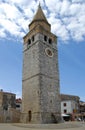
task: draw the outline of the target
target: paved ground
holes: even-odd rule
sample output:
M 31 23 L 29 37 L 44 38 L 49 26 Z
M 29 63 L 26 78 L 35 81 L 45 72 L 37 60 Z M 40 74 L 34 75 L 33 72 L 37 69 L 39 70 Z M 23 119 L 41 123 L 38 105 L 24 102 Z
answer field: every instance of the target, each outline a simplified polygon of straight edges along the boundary
M 0 126 L 0 130 L 61 130 L 59 129 L 64 130 L 85 130 L 85 122 L 68 122 L 68 123 L 54 124 L 35 124 L 37 125 L 33 124 L 32 125 L 30 124 L 3 124 L 5 123 L 2 124 L 1 122 Z

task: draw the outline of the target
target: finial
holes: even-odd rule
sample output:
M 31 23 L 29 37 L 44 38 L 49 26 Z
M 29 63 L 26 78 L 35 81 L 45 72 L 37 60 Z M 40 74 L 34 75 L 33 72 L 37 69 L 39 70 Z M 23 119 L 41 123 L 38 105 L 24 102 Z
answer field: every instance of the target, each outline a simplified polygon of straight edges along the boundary
M 41 8 L 40 2 L 39 0 L 39 4 L 38 7 Z

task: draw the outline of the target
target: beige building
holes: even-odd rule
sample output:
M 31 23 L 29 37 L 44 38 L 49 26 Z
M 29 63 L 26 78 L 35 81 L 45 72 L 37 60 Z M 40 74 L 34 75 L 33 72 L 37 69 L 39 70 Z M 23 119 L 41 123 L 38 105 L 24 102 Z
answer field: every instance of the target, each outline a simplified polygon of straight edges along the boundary
M 8 110 L 9 107 L 14 108 L 16 108 L 16 102 L 15 104 L 16 94 L 8 92 L 4 92 L 2 89 L 0 92 L 0 108 L 2 108 L 4 110 Z
M 8 92 L 4 92 L 2 89 L 0 92 L 0 123 L 9 123 L 7 122 L 11 123 L 18 122 L 16 123 L 20 122 L 20 117 L 21 113 L 20 112 L 16 110 L 16 94 Z

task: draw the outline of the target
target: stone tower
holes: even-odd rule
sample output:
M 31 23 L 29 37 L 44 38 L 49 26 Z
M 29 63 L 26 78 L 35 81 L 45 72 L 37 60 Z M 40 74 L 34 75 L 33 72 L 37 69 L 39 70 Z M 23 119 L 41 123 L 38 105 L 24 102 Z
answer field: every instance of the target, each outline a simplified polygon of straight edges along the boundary
M 22 122 L 31 123 L 55 123 L 60 121 L 60 110 L 61 112 L 60 105 L 60 91 L 59 80 L 58 61 L 57 42 L 57 37 L 52 33 L 51 32 L 51 26 L 48 22 L 42 10 L 40 5 L 39 4 L 38 9 L 32 21 L 29 25 L 29 33 L 26 34 L 23 39 L 24 39 L 23 59 L 23 70 L 22 89 L 22 113 L 21 120 Z

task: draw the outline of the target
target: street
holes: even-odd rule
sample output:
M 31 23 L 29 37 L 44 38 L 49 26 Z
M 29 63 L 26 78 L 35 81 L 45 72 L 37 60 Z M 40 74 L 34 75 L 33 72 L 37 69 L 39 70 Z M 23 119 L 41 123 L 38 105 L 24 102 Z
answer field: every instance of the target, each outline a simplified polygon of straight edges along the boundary
M 1 123 L 0 126 L 0 130 L 50 130 L 48 129 L 53 130 L 53 129 L 56 130 L 54 129 L 61 130 L 59 129 L 68 130 L 72 130 L 70 129 L 75 130 L 85 130 L 85 122 L 65 122 L 67 123 L 55 124 L 27 124 L 15 123 L 17 124 L 13 123 L 8 124 L 4 123 Z

